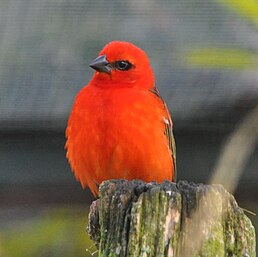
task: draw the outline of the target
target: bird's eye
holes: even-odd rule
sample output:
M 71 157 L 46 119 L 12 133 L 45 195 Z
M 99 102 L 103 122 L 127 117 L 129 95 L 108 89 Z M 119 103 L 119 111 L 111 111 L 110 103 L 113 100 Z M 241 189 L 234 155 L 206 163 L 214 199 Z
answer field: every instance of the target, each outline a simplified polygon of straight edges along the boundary
M 132 68 L 132 64 L 131 63 L 127 61 L 121 60 L 122 61 L 117 61 L 113 64 L 115 64 L 115 68 L 119 70 L 124 71 L 128 70 Z

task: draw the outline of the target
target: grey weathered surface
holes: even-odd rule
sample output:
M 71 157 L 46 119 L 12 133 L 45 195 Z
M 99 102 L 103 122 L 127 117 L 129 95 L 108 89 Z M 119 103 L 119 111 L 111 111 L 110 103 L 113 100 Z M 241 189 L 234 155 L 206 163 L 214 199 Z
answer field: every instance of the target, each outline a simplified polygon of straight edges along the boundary
M 181 181 L 177 184 L 167 181 L 161 184 L 151 183 L 146 184 L 140 181 L 110 180 L 101 184 L 99 194 L 100 198 L 92 204 L 90 214 L 88 232 L 99 248 L 99 256 L 156 256 L 219 256 L 232 256 L 236 257 L 244 256 L 255 257 L 255 231 L 250 221 L 238 206 L 234 198 L 221 185 L 208 185 L 189 183 L 185 181 Z

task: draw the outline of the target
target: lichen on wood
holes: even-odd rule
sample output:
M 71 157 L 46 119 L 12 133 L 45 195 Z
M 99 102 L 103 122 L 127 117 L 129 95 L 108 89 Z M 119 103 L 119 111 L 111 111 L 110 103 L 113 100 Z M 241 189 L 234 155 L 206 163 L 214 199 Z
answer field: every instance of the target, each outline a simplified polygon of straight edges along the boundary
M 219 257 L 226 256 L 238 257 L 242 256 L 255 257 L 255 234 L 254 229 L 249 219 L 238 206 L 234 198 L 221 185 L 207 185 L 190 183 L 182 181 L 176 184 L 165 180 L 162 184 L 152 183 L 145 183 L 141 181 L 111 180 L 102 183 L 99 189 L 99 199 L 92 204 L 89 219 L 88 232 L 99 249 L 99 256 L 108 257 L 118 256 L 125 257 L 130 256 L 134 257 L 147 256 L 159 257 L 172 256 L 178 257 L 189 256 L 215 256 Z

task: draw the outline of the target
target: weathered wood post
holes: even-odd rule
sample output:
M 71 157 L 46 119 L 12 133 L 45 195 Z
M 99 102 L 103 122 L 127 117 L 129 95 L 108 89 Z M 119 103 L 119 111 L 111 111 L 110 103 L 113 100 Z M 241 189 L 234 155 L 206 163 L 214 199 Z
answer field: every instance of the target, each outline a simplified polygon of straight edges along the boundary
M 250 221 L 237 204 L 234 198 L 221 185 L 207 185 L 190 183 L 182 181 L 176 184 L 168 181 L 161 184 L 151 183 L 146 184 L 140 181 L 110 180 L 101 184 L 100 189 L 99 199 L 92 204 L 89 219 L 88 232 L 99 248 L 99 256 L 111 257 L 116 256 L 126 257 L 131 256 L 137 257 L 146 256 L 163 257 L 167 256 L 186 257 L 194 256 L 229 257 L 255 257 L 255 231 Z

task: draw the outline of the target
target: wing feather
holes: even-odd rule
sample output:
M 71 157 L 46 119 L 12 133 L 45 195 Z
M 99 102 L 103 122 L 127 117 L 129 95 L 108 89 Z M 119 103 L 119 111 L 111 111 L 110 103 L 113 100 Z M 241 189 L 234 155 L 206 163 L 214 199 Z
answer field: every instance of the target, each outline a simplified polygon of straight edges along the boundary
M 164 106 L 165 112 L 165 116 L 163 117 L 164 125 L 165 123 L 165 128 L 164 132 L 168 140 L 168 145 L 171 152 L 171 154 L 174 166 L 174 172 L 173 181 L 176 181 L 177 174 L 176 159 L 176 146 L 174 137 L 173 132 L 173 125 L 172 120 L 169 113 L 167 106 L 165 102 L 160 95 L 160 94 L 157 88 L 155 87 L 149 91 L 151 91 L 151 92 L 161 99 L 162 102 Z

